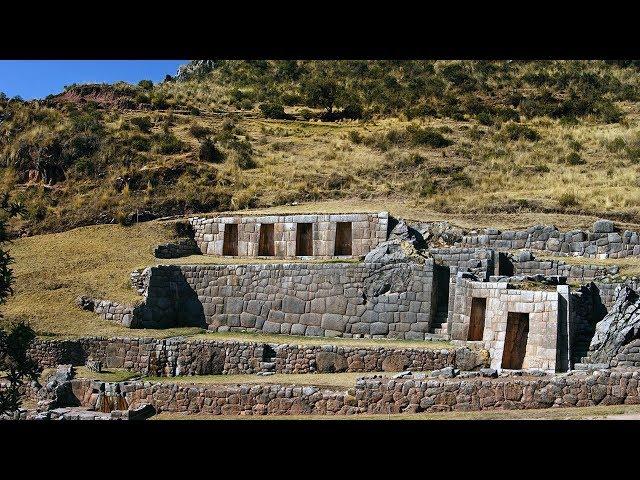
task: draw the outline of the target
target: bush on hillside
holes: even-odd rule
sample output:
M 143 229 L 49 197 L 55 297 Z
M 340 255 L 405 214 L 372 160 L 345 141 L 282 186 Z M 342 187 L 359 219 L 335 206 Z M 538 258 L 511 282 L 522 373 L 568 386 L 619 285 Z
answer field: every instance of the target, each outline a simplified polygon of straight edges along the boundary
M 406 130 L 409 135 L 411 143 L 418 146 L 424 145 L 436 148 L 443 148 L 453 144 L 453 141 L 443 136 L 441 133 L 434 129 L 429 127 L 423 128 L 414 125 L 410 125 Z
M 189 129 L 190 134 L 195 138 L 197 139 L 201 139 L 206 137 L 212 133 L 211 129 L 207 127 L 197 124 L 193 124 Z
M 261 111 L 265 118 L 276 119 L 290 119 L 291 116 L 285 113 L 284 108 L 282 104 L 270 103 L 262 103 L 259 107 Z
M 167 134 L 162 134 L 156 135 L 154 139 L 155 145 L 155 151 L 158 153 L 167 155 L 181 153 L 186 150 L 186 145 L 173 134 L 169 133 Z
M 537 141 L 541 138 L 539 133 L 534 129 L 525 125 L 520 124 L 513 122 L 507 122 L 504 126 L 502 130 L 503 135 L 509 140 L 514 141 L 520 140 L 524 140 L 533 142 Z
M 153 124 L 151 118 L 148 116 L 142 116 L 136 117 L 131 118 L 130 123 L 135 126 L 139 129 L 144 133 L 149 133 L 151 130 Z
M 569 153 L 565 158 L 565 163 L 569 164 L 570 165 L 581 165 L 586 164 L 586 162 L 576 151 Z
M 198 158 L 202 161 L 213 163 L 220 163 L 224 161 L 224 155 L 222 151 L 218 148 L 213 140 L 209 138 L 205 138 L 200 145 L 198 154 Z

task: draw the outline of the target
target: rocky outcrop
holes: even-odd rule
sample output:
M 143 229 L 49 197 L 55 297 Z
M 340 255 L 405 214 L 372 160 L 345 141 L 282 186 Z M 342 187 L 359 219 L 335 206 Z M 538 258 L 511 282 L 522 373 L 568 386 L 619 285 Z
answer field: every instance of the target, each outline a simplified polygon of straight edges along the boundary
M 613 359 L 622 350 L 624 346 L 640 337 L 640 297 L 636 291 L 626 285 L 621 285 L 616 293 L 616 300 L 609 312 L 596 326 L 595 334 L 591 342 L 586 360 L 590 363 L 610 364 Z
M 214 69 L 215 65 L 213 60 L 193 60 L 187 64 L 182 65 L 177 69 L 176 79 L 182 81 L 202 76 L 210 72 Z

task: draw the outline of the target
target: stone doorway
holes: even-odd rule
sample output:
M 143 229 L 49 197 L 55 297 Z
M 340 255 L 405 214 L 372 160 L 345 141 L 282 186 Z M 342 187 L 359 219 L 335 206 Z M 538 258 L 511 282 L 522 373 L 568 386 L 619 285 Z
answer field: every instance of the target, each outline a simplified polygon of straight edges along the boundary
M 261 224 L 260 226 L 259 247 L 258 256 L 275 256 L 274 239 L 274 224 Z
M 529 329 L 529 313 L 508 312 L 507 323 L 507 327 L 505 336 L 502 360 L 502 368 L 507 369 L 521 369 L 525 358 Z
M 509 277 L 514 275 L 514 265 L 510 258 L 508 254 L 504 252 L 498 252 L 498 270 L 497 274 L 501 276 L 509 276 Z
M 312 223 L 298 223 L 296 230 L 296 256 L 313 256 L 313 246 Z
M 334 255 L 337 256 L 352 256 L 352 222 L 337 222 L 336 227 L 335 246 Z
M 223 251 L 223 256 L 238 256 L 238 224 L 225 224 L 224 230 Z
M 483 340 L 485 323 L 486 305 L 486 298 L 479 298 L 476 297 L 472 298 L 471 311 L 468 335 L 468 341 L 479 341 Z

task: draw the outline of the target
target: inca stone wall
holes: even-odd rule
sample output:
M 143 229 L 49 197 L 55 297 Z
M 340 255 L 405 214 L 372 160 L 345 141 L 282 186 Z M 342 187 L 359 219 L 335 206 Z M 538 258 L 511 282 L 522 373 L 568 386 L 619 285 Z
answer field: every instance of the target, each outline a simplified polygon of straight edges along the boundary
M 238 224 L 238 257 L 255 257 L 259 255 L 260 224 L 274 224 L 273 228 L 275 257 L 284 258 L 296 256 L 296 231 L 298 223 L 311 223 L 313 227 L 313 257 L 333 257 L 335 252 L 336 222 L 352 222 L 352 256 L 363 256 L 387 238 L 388 212 L 380 213 L 344 214 L 323 214 L 254 216 L 202 217 L 194 217 L 189 220 L 195 232 L 195 239 L 202 253 L 206 254 L 223 255 L 223 248 L 225 225 Z
M 583 256 L 589 258 L 621 258 L 640 255 L 640 235 L 636 232 L 626 230 L 620 233 L 615 231 L 613 222 L 602 220 L 595 222 L 591 230 L 574 230 L 566 232 L 561 232 L 555 227 L 551 225 L 537 225 L 521 231 L 512 230 L 502 231 L 494 228 L 490 228 L 475 232 L 470 232 L 462 236 L 460 241 L 456 242 L 456 246 L 479 247 L 489 247 L 502 250 L 525 249 L 542 250 L 557 254 L 570 254 Z
M 433 260 L 428 260 L 423 264 L 404 262 L 389 264 L 274 264 L 163 266 L 150 268 L 145 313 L 148 318 L 144 325 L 199 325 L 215 331 L 246 330 L 299 335 L 418 339 L 424 339 L 429 330 L 432 316 L 433 274 Z
M 481 282 L 465 277 L 466 274 L 460 274 L 456 284 L 456 295 L 453 315 L 450 321 L 450 333 L 452 339 L 467 340 L 470 322 L 472 298 L 486 298 L 483 342 L 484 346 L 490 352 L 492 368 L 501 369 L 507 326 L 508 311 L 529 314 L 529 328 L 525 354 L 522 368 L 536 368 L 546 370 L 566 370 L 568 365 L 568 328 L 567 307 L 561 310 L 559 298 L 563 296 L 565 303 L 569 292 L 567 285 L 558 285 L 557 291 L 539 290 L 522 290 L 510 288 L 507 282 Z
M 437 262 L 448 267 L 455 267 L 459 271 L 471 271 L 480 278 L 488 278 L 488 276 L 494 269 L 494 257 L 495 253 L 493 250 L 484 248 L 468 248 L 452 247 L 450 248 L 431 248 L 427 251 Z
M 523 251 L 516 254 L 511 254 L 506 257 L 500 255 L 500 262 L 507 261 L 513 270 L 513 275 L 519 275 L 530 276 L 541 275 L 546 277 L 553 276 L 562 276 L 573 282 L 584 283 L 590 282 L 597 278 L 601 278 L 610 275 L 615 275 L 619 273 L 619 267 L 615 265 L 610 266 L 598 265 L 588 265 L 568 264 L 561 260 L 551 259 L 537 260 L 530 251 Z M 499 275 L 498 267 L 494 274 Z
M 399 371 L 407 369 L 418 371 L 429 371 L 451 366 L 463 370 L 473 370 L 486 365 L 488 356 L 481 350 L 464 347 L 443 349 L 419 348 L 398 348 L 355 346 L 271 344 L 253 342 L 193 340 L 183 338 L 165 339 L 143 338 L 114 338 L 90 337 L 73 340 L 39 340 L 33 343 L 29 354 L 42 368 L 53 367 L 60 364 L 85 365 L 88 360 L 101 361 L 106 368 L 126 368 L 144 375 L 157 376 L 230 374 L 251 374 L 267 370 L 279 373 L 346 372 Z
M 491 410 L 496 409 L 533 409 L 540 408 L 627 404 L 640 404 L 639 371 L 597 371 L 590 375 L 576 373 L 538 378 L 525 378 L 511 377 L 492 379 L 413 380 L 409 379 L 388 380 L 376 379 L 362 379 L 357 382 L 355 395 L 358 405 L 367 413 L 391 413 L 414 412 Z
M 625 367 L 640 367 L 640 339 L 637 339 L 630 342 L 622 348 L 622 349 L 616 356 L 611 363 L 612 366 Z
M 600 405 L 640 404 L 639 371 L 597 371 L 590 374 L 569 374 L 561 376 L 524 378 L 512 377 L 492 379 L 477 378 L 442 380 L 364 378 L 357 381 L 355 387 L 343 392 L 311 386 L 277 385 L 213 385 L 173 383 L 155 383 L 138 381 L 115 384 L 103 384 L 82 380 L 73 380 L 73 392 L 83 405 L 96 408 L 100 398 L 100 392 L 112 392 L 126 408 L 136 408 L 149 403 L 158 412 L 206 413 L 217 415 L 302 415 L 306 414 L 325 415 L 381 414 L 456 411 L 540 409 L 555 407 L 580 407 Z
M 139 306 L 123 304 L 109 300 L 101 299 L 93 300 L 94 304 L 93 311 L 103 319 L 109 321 L 121 324 L 126 327 L 136 328 L 136 327 L 141 326 L 138 321 L 140 317 L 139 311 Z
M 200 248 L 193 238 L 183 238 L 172 242 L 158 245 L 154 251 L 154 256 L 157 258 L 166 259 L 183 257 L 201 253 Z

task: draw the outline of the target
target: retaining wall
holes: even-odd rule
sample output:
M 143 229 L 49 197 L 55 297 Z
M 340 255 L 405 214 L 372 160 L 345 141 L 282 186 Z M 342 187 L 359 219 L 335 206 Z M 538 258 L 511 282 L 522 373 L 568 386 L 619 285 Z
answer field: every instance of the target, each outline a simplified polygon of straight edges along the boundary
M 358 263 L 215 265 L 157 266 L 147 270 L 147 296 L 140 323 L 143 327 L 200 326 L 214 331 L 247 330 L 298 335 L 417 339 L 424 339 L 429 330 L 432 317 L 433 273 L 433 260 L 429 259 L 423 264 L 404 262 L 383 265 Z
M 590 258 L 621 258 L 640 255 L 640 235 L 636 232 L 626 230 L 622 232 L 614 231 L 614 223 L 607 221 L 600 221 L 595 223 L 592 231 L 578 230 L 561 232 L 553 225 L 537 225 L 521 231 L 513 230 L 501 231 L 494 228 L 490 228 L 462 235 L 461 241 L 456 242 L 456 246 L 477 247 L 489 247 L 502 250 L 523 249 L 543 250 L 558 254 L 574 254 Z
M 114 390 L 130 409 L 145 404 L 152 404 L 158 412 L 208 413 L 218 415 L 334 415 L 406 413 L 452 411 L 542 409 L 540 408 L 627 404 L 640 404 L 639 371 L 597 371 L 590 375 L 570 375 L 538 378 L 458 379 L 447 380 L 435 379 L 428 380 L 365 378 L 357 381 L 355 387 L 343 392 L 310 386 L 280 385 L 211 385 L 172 383 L 124 382 L 113 388 L 113 384 L 101 385 L 85 380 L 74 380 L 74 392 L 85 406 L 95 406 L 100 398 L 100 391 Z
M 101 361 L 106 368 L 126 368 L 144 375 L 159 376 L 225 374 L 251 374 L 263 371 L 265 367 L 277 373 L 341 372 L 396 371 L 407 369 L 419 371 L 429 371 L 451 366 L 464 370 L 472 370 L 487 365 L 488 359 L 486 352 L 465 347 L 448 349 L 367 347 L 352 346 L 271 344 L 251 342 L 195 340 L 182 338 L 164 339 L 142 338 L 113 338 L 92 337 L 73 340 L 38 340 L 31 346 L 30 355 L 42 367 L 53 367 L 59 364 L 85 365 L 88 360 Z

